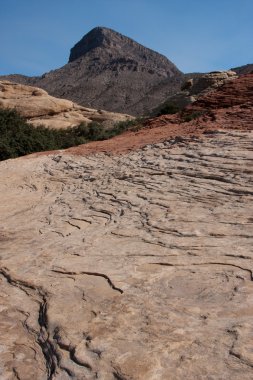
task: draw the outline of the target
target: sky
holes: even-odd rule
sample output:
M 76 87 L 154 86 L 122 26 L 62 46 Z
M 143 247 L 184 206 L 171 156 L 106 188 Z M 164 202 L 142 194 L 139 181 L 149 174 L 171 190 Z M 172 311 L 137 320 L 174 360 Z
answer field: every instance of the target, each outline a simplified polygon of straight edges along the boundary
M 70 48 L 94 27 L 99 26 L 111 28 L 164 55 L 172 61 L 182 72 L 206 72 L 218 70 L 224 70 L 253 62 L 253 0 L 78 0 L 0 0 L 0 75 L 17 73 L 31 76 L 39 75 L 62 66 L 68 62 Z

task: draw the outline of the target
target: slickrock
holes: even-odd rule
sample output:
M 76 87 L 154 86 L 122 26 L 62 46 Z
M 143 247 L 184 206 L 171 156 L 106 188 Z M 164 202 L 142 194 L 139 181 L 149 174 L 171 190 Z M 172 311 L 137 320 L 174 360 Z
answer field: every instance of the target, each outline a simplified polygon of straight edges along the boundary
M 149 380 L 180 379 L 253 379 L 252 335 L 253 299 L 252 207 L 253 203 L 252 178 L 252 131 L 218 131 L 214 134 L 197 138 L 183 138 L 178 143 L 173 139 L 119 156 L 98 153 L 87 157 L 58 154 L 5 161 L 0 164 L 0 189 L 1 195 L 0 216 L 1 264 L 0 275 L 1 297 L 1 379 L 58 379 Z
M 65 151 L 39 154 L 0 163 L 0 287 L 1 291 L 0 306 L 0 378 L 4 380 L 96 380 L 177 380 L 216 379 L 251 380 L 253 376 L 252 340 L 253 336 L 253 203 L 252 136 L 253 132 L 252 91 L 253 76 L 248 75 L 228 84 L 201 103 L 196 102 L 197 108 L 188 108 L 188 113 L 204 111 L 208 102 L 210 108 L 209 113 L 187 122 L 180 121 L 180 115 L 163 116 L 149 121 L 143 130 L 125 134 L 109 141 L 92 143 Z M 233 90 L 240 100 L 225 99 Z
M 88 124 L 94 121 L 98 122 L 106 126 L 109 126 L 116 122 L 133 119 L 134 117 L 124 114 L 109 112 L 102 110 L 97 110 L 80 106 L 68 100 L 56 98 L 49 95 L 46 91 L 36 87 L 28 86 L 7 81 L 0 81 L 0 107 L 7 108 L 14 108 L 21 114 L 28 119 L 29 122 L 35 126 L 42 125 L 51 128 L 64 128 L 76 126 L 82 123 Z

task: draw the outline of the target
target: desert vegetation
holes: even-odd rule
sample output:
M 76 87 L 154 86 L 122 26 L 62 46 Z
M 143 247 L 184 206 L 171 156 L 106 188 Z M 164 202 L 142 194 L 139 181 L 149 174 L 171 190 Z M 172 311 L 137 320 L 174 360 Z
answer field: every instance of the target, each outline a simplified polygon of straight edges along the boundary
M 165 103 L 160 107 L 154 110 L 153 114 L 150 116 L 157 117 L 163 115 L 170 114 L 174 114 L 180 111 L 180 108 L 174 103 Z
M 61 149 L 65 149 L 69 147 L 87 143 L 88 142 L 108 139 L 117 135 L 125 131 L 136 127 L 138 123 L 138 120 L 127 121 L 116 123 L 113 127 L 107 128 L 103 127 L 99 123 L 93 122 L 87 125 L 83 124 L 72 128 L 62 129 L 50 129 L 43 126 L 35 127 L 31 125 L 21 116 L 14 110 L 7 109 L 0 109 L 0 160 L 5 160 L 10 158 L 14 158 L 35 152 Z

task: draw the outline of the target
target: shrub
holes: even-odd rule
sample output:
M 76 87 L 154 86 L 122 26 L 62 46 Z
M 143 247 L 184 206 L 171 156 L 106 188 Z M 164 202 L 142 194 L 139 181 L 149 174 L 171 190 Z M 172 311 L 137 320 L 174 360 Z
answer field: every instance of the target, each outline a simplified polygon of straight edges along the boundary
M 39 151 L 66 148 L 74 144 L 83 142 L 69 130 L 61 130 L 49 129 L 42 126 L 34 127 L 26 122 L 27 121 L 14 110 L 0 109 L 0 160 L 17 157 Z
M 157 110 L 154 116 L 159 116 L 167 114 L 175 114 L 180 111 L 180 109 L 176 104 L 172 103 L 169 103 L 164 105 L 159 109 Z
M 176 104 L 173 102 L 167 102 L 169 103 L 165 103 L 159 107 L 155 109 L 154 109 L 150 115 L 152 117 L 157 117 L 163 115 L 171 114 L 175 114 L 179 112 L 180 111 L 180 107 Z
M 123 121 L 115 123 L 112 129 L 107 131 L 110 135 L 110 137 L 123 133 L 124 131 L 131 130 L 136 130 L 137 125 L 138 126 L 142 126 L 143 120 L 145 119 L 139 118 L 135 118 L 137 119 Z
M 182 114 L 182 118 L 184 122 L 189 122 L 193 120 L 197 119 L 202 116 L 206 114 L 206 113 L 205 109 L 204 111 L 194 111 L 190 113 L 186 114 Z
M 62 149 L 86 143 L 91 141 L 104 140 L 112 137 L 132 128 L 138 123 L 136 120 L 132 120 L 116 123 L 114 126 L 107 129 L 98 123 L 94 122 L 87 125 L 83 124 L 72 128 L 62 129 L 50 129 L 43 126 L 35 127 L 27 123 L 25 119 L 18 114 L 15 110 L 5 109 L 0 109 L 0 160 L 3 160 L 17 157 L 35 152 L 42 151 Z

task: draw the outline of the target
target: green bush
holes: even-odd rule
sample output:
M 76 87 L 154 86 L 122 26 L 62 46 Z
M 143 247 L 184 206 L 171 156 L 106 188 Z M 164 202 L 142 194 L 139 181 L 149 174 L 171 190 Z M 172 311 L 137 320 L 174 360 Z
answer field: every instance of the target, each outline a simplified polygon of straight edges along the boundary
M 17 157 L 39 151 L 59 149 L 66 148 L 77 143 L 82 143 L 83 139 L 79 139 L 78 136 L 73 135 L 69 129 L 65 130 L 48 129 L 42 126 L 34 127 L 26 122 L 24 118 L 19 115 L 15 110 L 0 109 L 0 160 Z
M 144 119 L 140 118 L 136 118 L 138 119 L 129 120 L 118 122 L 114 124 L 113 128 L 109 129 L 107 132 L 110 136 L 111 137 L 115 136 L 129 130 L 133 131 L 137 129 L 136 127 L 138 126 L 141 127 Z
M 155 112 L 154 116 L 158 117 L 159 116 L 167 114 L 175 114 L 180 111 L 180 109 L 176 104 L 172 103 L 167 103 L 169 104 L 164 104 L 161 108 L 156 111 Z
M 62 149 L 86 143 L 92 141 L 104 140 L 117 135 L 129 129 L 133 128 L 138 122 L 134 120 L 121 122 L 117 123 L 112 127 L 106 129 L 98 123 L 93 122 L 87 125 L 83 124 L 72 128 L 62 129 L 51 129 L 41 126 L 35 127 L 27 123 L 25 119 L 18 114 L 15 110 L 0 109 L 0 160 L 3 160 L 17 157 L 35 152 Z
M 206 114 L 206 113 L 205 109 L 204 111 L 194 111 L 190 113 L 182 114 L 182 118 L 184 122 L 189 122 L 193 120 L 197 119 Z

